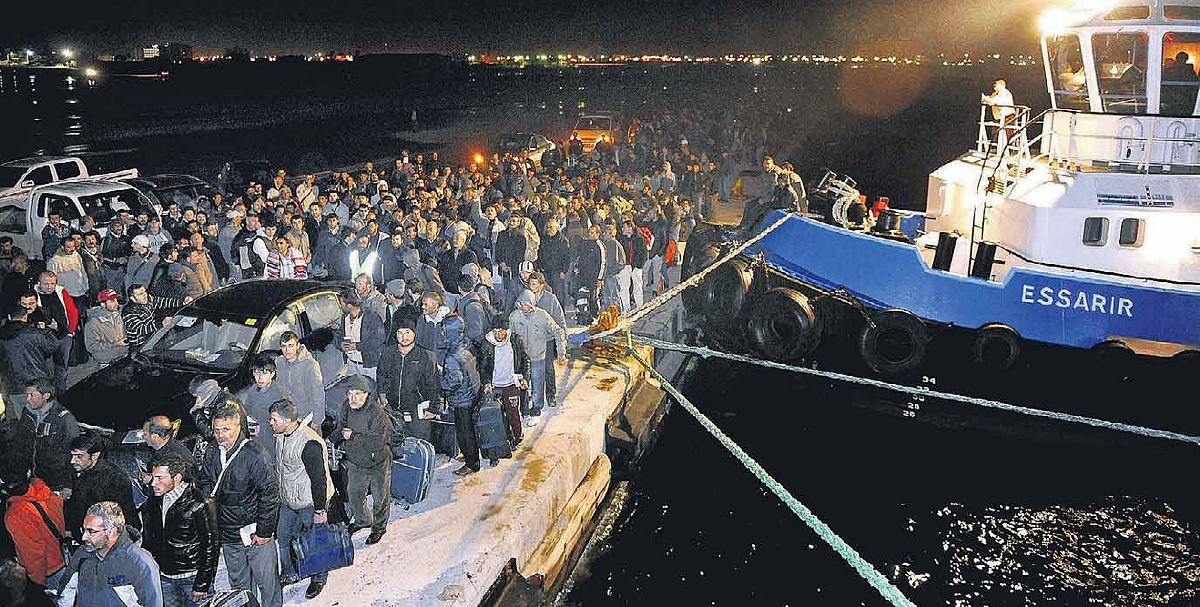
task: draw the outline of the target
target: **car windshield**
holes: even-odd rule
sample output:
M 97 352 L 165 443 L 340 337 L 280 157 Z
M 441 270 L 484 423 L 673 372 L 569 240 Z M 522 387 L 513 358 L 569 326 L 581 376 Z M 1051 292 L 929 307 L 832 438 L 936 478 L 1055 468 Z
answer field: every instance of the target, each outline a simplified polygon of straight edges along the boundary
M 0 187 L 14 187 L 19 185 L 19 180 L 26 172 L 28 168 L 9 166 L 0 166 Z
M 611 118 L 596 116 L 584 116 L 579 118 L 575 128 L 577 130 L 610 130 L 612 121 Z
M 97 227 L 106 227 L 120 210 L 128 210 L 131 215 L 136 215 L 139 211 L 144 210 L 153 213 L 145 204 L 139 192 L 131 187 L 126 189 L 117 190 L 100 194 L 81 196 L 79 200 L 85 214 L 92 216 L 96 221 Z
M 152 335 L 141 351 L 141 355 L 168 366 L 185 365 L 223 371 L 234 370 L 240 366 L 248 351 L 257 331 L 254 325 L 257 319 L 242 319 L 246 324 L 229 319 L 182 314 L 174 317 L 172 325 L 161 329 Z

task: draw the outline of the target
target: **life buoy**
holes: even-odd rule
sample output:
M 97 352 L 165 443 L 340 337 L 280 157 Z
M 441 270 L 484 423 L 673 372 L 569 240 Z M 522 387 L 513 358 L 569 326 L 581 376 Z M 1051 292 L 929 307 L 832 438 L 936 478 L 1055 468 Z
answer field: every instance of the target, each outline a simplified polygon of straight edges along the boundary
M 753 281 L 753 273 L 748 262 L 741 259 L 735 259 L 716 270 L 704 282 L 701 290 L 701 307 L 706 320 L 715 327 L 729 328 L 740 315 Z
M 994 370 L 1007 370 L 1013 367 L 1019 359 L 1022 351 L 1022 340 L 1015 330 L 1005 325 L 997 323 L 993 323 L 984 326 L 978 330 L 972 348 L 974 362 Z
M 769 359 L 779 362 L 792 362 L 812 352 L 820 342 L 821 332 L 820 323 L 816 313 L 808 298 L 796 290 L 784 287 L 778 287 L 770 290 L 755 301 L 749 313 L 748 325 L 749 341 L 758 352 Z
M 909 311 L 898 309 L 890 309 L 873 314 L 862 330 L 859 341 L 859 352 L 866 363 L 874 372 L 886 375 L 902 375 L 917 369 L 924 361 L 929 339 L 928 332 L 923 322 Z

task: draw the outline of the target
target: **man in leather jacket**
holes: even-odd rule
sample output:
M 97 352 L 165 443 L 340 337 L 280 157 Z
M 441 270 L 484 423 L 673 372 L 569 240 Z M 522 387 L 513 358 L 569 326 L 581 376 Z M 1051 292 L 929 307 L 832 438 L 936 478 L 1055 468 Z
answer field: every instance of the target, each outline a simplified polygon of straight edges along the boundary
M 153 494 L 143 506 L 144 523 L 143 547 L 149 551 L 159 565 L 165 607 L 183 607 L 204 601 L 212 590 L 220 552 L 215 503 L 197 489 L 189 475 L 190 467 L 187 461 L 176 453 L 159 453 L 151 463 L 151 489 Z

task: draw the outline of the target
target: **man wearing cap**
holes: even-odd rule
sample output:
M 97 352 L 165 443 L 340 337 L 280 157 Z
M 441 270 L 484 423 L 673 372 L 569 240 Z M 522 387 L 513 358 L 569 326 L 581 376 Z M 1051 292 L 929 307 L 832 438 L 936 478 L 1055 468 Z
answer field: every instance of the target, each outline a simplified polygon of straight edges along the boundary
M 355 293 L 346 298 L 344 304 L 345 314 L 334 335 L 334 344 L 339 344 L 345 355 L 348 375 L 362 374 L 375 379 L 380 360 L 380 355 L 384 348 L 386 337 L 383 321 L 380 315 L 365 311 L 365 305 L 359 294 Z
M 98 295 L 99 304 L 88 310 L 85 331 L 85 347 L 99 365 L 106 365 L 128 353 L 128 345 L 123 318 L 119 308 L 119 297 L 115 290 L 106 287 Z
M 395 336 L 396 341 L 388 346 L 380 358 L 378 379 L 380 400 L 401 426 L 394 429 L 402 435 L 412 435 L 429 441 L 431 434 L 430 422 L 442 408 L 441 380 L 435 353 L 418 345 L 416 339 L 416 323 L 406 318 L 399 321 Z
M 520 337 L 526 348 L 531 364 L 530 374 L 531 396 L 526 413 L 525 424 L 527 428 L 537 424 L 545 401 L 546 366 L 553 363 L 546 359 L 550 352 L 548 343 L 553 342 L 559 354 L 554 363 L 561 365 L 566 363 L 565 355 L 566 349 L 564 328 L 543 309 L 536 307 L 534 293 L 525 289 L 517 299 L 517 309 L 510 314 L 509 319 L 512 333 Z
M 521 261 L 517 267 L 517 272 L 513 275 L 511 279 L 506 279 L 505 284 L 505 292 L 504 305 L 502 311 L 505 313 L 509 313 L 516 309 L 517 300 L 522 292 L 529 289 L 529 279 L 534 270 L 534 263 L 530 261 Z
M 124 280 L 124 287 L 127 293 L 131 284 L 149 285 L 154 275 L 154 270 L 158 263 L 158 256 L 149 247 L 149 238 L 143 234 L 132 237 L 131 242 L 133 252 L 130 256 L 127 265 Z
M 529 388 L 530 359 L 521 336 L 509 331 L 509 316 L 498 314 L 493 318 L 492 329 L 485 338 L 479 359 L 480 381 L 484 383 L 483 392 L 485 398 L 494 398 L 499 401 L 508 425 L 509 433 L 514 444 L 522 440 L 521 400 L 523 391 Z
M 464 274 L 459 277 L 458 286 L 459 297 L 456 303 L 454 312 L 462 319 L 464 326 L 463 330 L 468 346 L 472 352 L 479 352 L 485 337 L 490 328 L 490 317 L 488 306 L 476 290 L 479 282 L 475 276 L 468 274 Z
M 346 493 L 354 528 L 372 528 L 367 544 L 377 543 L 385 533 L 390 509 L 391 454 L 388 444 L 393 432 L 392 420 L 385 414 L 366 376 L 355 375 L 350 377 L 346 400 L 337 411 L 335 427 L 328 439 L 344 453 L 341 463 L 346 475 Z M 372 510 L 367 512 L 367 493 L 374 496 Z
M 401 317 L 415 319 L 421 315 L 420 296 L 414 300 L 409 294 L 405 281 L 401 279 L 393 279 L 387 283 L 384 297 L 386 302 L 385 314 L 386 318 L 385 329 L 385 335 L 394 335 Z

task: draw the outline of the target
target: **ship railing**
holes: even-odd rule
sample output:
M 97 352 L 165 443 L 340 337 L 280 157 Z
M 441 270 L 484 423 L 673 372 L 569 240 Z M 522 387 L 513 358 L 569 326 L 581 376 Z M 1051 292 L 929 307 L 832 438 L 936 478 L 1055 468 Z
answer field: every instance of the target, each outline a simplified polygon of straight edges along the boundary
M 976 151 L 986 157 L 999 157 L 1002 152 L 1022 158 L 1028 158 L 1030 153 L 1030 143 L 1025 135 L 1031 111 L 1028 106 L 1018 105 L 997 105 L 982 103 L 980 106 L 979 127 L 977 139 Z
M 1200 117 L 1120 116 L 1058 109 L 1047 113 L 1043 133 L 1038 139 L 1041 149 L 1038 158 L 1045 158 L 1052 166 L 1073 169 L 1084 167 L 1096 171 L 1149 173 L 1153 172 L 1195 174 L 1200 173 Z

